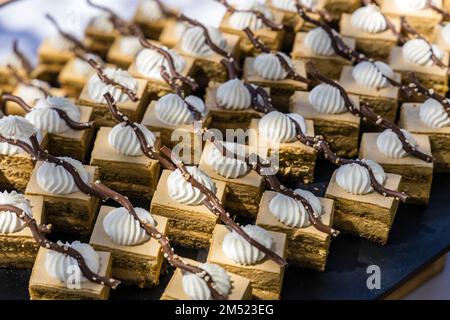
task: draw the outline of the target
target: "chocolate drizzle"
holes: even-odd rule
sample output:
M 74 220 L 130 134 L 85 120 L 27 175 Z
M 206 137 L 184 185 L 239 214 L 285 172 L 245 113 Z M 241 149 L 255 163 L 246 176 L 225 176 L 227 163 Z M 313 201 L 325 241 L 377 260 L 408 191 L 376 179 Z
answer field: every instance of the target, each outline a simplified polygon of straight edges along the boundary
M 65 256 L 69 256 L 76 260 L 81 272 L 89 281 L 116 289 L 121 282 L 117 280 L 99 275 L 90 270 L 83 256 L 76 250 L 66 245 L 61 245 L 48 240 L 45 235 L 51 232 L 51 225 L 38 225 L 35 219 L 31 217 L 18 207 L 11 205 L 0 205 L 0 214 L 3 212 L 14 212 L 18 218 L 22 220 L 31 231 L 34 239 L 39 246 L 43 248 L 57 252 Z
M 248 27 L 244 31 L 254 47 L 264 53 L 270 54 L 274 54 L 276 56 L 284 70 L 287 72 L 289 78 L 303 83 L 310 84 L 310 80 L 304 77 L 297 73 L 295 69 L 291 66 L 283 55 L 279 52 L 273 52 L 257 37 L 254 34 Z
M 394 123 L 377 114 L 366 104 L 361 105 L 359 110 L 354 104 L 343 87 L 336 81 L 330 79 L 319 73 L 312 63 L 308 63 L 307 66 L 308 71 L 314 79 L 318 81 L 334 87 L 339 90 L 341 96 L 344 100 L 346 108 L 353 114 L 358 116 L 365 121 L 369 122 L 383 128 L 392 130 L 397 136 L 401 142 L 404 150 L 410 155 L 427 162 L 433 162 L 433 157 L 420 151 L 409 143 L 400 128 Z
M 21 64 L 23 68 L 27 73 L 28 74 L 33 70 L 32 65 L 28 58 L 25 55 L 20 49 L 18 44 L 18 40 L 16 39 L 15 39 L 12 46 L 14 54 L 18 57 L 21 62 Z
M 61 35 L 69 41 L 72 42 L 75 47 L 79 50 L 84 51 L 82 52 L 87 52 L 89 51 L 81 41 L 71 34 L 63 30 L 53 16 L 47 13 L 45 16 L 53 25 Z
M 52 96 L 50 92 L 45 88 L 32 82 L 32 81 L 24 77 L 18 72 L 16 68 L 11 65 L 7 65 L 8 69 L 10 70 L 13 77 L 20 83 L 26 86 L 32 87 L 37 89 L 43 93 L 45 97 L 47 97 Z

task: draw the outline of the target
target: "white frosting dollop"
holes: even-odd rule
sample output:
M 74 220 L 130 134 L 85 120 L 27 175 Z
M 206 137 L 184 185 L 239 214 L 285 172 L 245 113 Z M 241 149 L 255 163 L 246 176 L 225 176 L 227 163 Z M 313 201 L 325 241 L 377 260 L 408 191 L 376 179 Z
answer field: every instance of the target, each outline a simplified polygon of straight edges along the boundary
M 146 77 L 162 80 L 161 71 L 161 67 L 164 66 L 169 71 L 169 65 L 165 58 L 160 54 L 156 51 L 149 49 L 142 49 L 136 57 L 136 68 L 140 74 Z M 175 51 L 162 47 L 167 50 L 168 50 L 174 61 L 175 68 L 177 72 L 181 73 L 185 69 L 186 65 L 186 61 L 179 55 Z
M 251 95 L 249 91 L 243 82 L 239 79 L 231 79 L 224 83 L 219 86 L 216 93 L 216 99 L 218 106 L 224 109 L 231 110 L 242 110 L 247 109 L 251 107 L 252 99 Z
M 381 133 L 378 137 L 376 142 L 377 148 L 380 152 L 389 157 L 392 158 L 398 159 L 406 157 L 408 154 L 404 149 L 402 144 L 400 140 L 394 132 L 390 129 L 387 129 Z M 401 129 L 407 141 L 414 147 L 418 146 L 416 141 L 412 135 L 408 131 Z
M 65 120 L 60 117 L 58 113 L 54 108 L 64 111 L 73 121 L 79 122 L 81 116 L 80 111 L 71 100 L 63 97 L 48 97 L 45 99 L 40 99 L 29 113 L 24 116 L 28 120 L 37 128 L 48 132 L 54 134 L 65 132 L 70 129 Z
M 164 15 L 158 3 L 154 0 L 141 0 L 139 7 L 138 6 L 139 13 L 144 19 L 149 21 L 150 22 L 154 22 L 163 18 L 164 18 Z
M 211 300 L 212 298 L 211 292 L 207 284 L 204 279 L 200 276 L 196 274 L 190 273 L 185 273 L 182 279 L 182 283 L 184 292 L 190 297 L 195 300 Z M 231 290 L 231 281 L 230 277 L 224 269 L 216 264 L 205 263 L 201 265 L 200 264 L 200 268 L 207 272 L 209 276 L 211 276 L 213 282 L 215 286 L 214 288 L 223 296 L 227 297 Z
M 171 125 L 192 124 L 194 121 L 194 117 L 192 113 L 189 109 L 186 103 L 179 95 L 175 94 L 167 94 L 159 99 L 155 106 L 155 114 L 158 119 L 162 122 Z M 189 96 L 184 99 L 197 110 L 203 114 L 206 108 L 204 104 L 203 100 L 195 96 Z
M 89 76 L 94 70 L 90 64 L 82 59 L 81 59 L 77 57 L 74 61 L 74 72 L 78 75 L 85 77 Z M 92 59 L 99 63 L 99 64 L 103 64 L 103 63 L 102 59 L 98 56 L 93 54 L 86 54 L 86 58 L 88 59 Z
M 432 57 L 431 59 L 432 54 L 431 50 L 433 50 L 434 55 L 440 60 L 444 57 L 444 51 L 436 45 L 429 45 L 425 40 L 421 39 L 413 39 L 408 41 L 403 45 L 402 50 L 402 54 L 405 60 L 410 63 L 425 66 L 430 66 L 434 64 Z
M 119 47 L 121 52 L 126 55 L 130 56 L 134 56 L 143 48 L 140 42 L 139 38 L 132 36 L 125 36 L 121 38 L 120 37 Z
M 118 208 L 115 208 L 106 215 L 103 221 L 103 227 L 105 232 L 114 243 L 124 246 L 134 246 L 139 245 L 147 241 L 151 238 L 140 225 L 139 221 L 135 220 L 133 216 L 129 213 L 127 209 L 122 207 Z M 156 224 L 154 219 L 150 213 L 146 210 L 141 208 L 135 208 L 135 212 L 142 221 L 154 227 Z
M 51 250 L 49 250 L 46 255 L 45 260 L 45 267 L 48 274 L 52 277 L 62 282 L 65 282 L 70 279 L 73 279 L 74 274 L 74 268 L 79 268 L 77 260 L 67 255 Z M 63 243 L 58 240 L 58 245 L 64 245 L 73 249 L 80 253 L 89 268 L 92 272 L 97 273 L 100 271 L 100 258 L 97 252 L 88 244 L 82 243 L 78 241 L 75 241 L 71 243 Z M 82 275 L 81 269 L 79 273 L 81 279 L 74 279 L 82 282 L 89 281 Z
M 297 0 L 271 0 L 272 5 L 276 8 L 292 12 L 297 12 L 297 10 L 296 6 Z M 317 5 L 317 0 L 300 0 L 299 3 L 307 8 L 312 9 Z
M 25 223 L 18 217 L 16 213 L 8 211 L 2 211 L 0 214 L 0 234 L 9 234 L 16 233 L 22 231 L 25 227 Z M 15 191 L 7 192 L 9 191 L 0 192 L 0 205 L 11 205 L 19 208 L 23 210 L 28 216 L 32 217 L 32 210 L 30 204 L 23 194 L 18 193 Z
M 271 142 L 291 142 L 295 140 L 297 135 L 296 131 L 296 127 L 292 120 L 296 121 L 300 127 L 303 133 L 306 133 L 307 128 L 306 123 L 304 119 L 301 115 L 294 113 L 288 114 L 284 114 L 280 112 L 276 111 L 272 111 L 261 118 L 259 122 L 258 129 L 259 134 L 264 137 Z
M 51 89 L 48 83 L 40 80 L 34 79 L 31 82 L 32 86 L 20 83 L 16 89 L 16 93 L 15 94 L 24 100 L 28 105 L 32 105 L 37 99 L 41 99 L 45 98 L 45 94 L 42 90 L 38 89 L 41 88 L 48 91 Z
M 112 85 L 106 84 L 101 80 L 97 74 L 93 74 L 89 80 L 87 84 L 88 94 L 91 99 L 98 103 L 106 103 L 104 96 L 108 91 L 114 99 L 116 103 L 121 103 L 126 102 L 131 98 L 119 88 Z M 131 90 L 136 92 L 138 88 L 138 81 L 131 74 L 126 71 L 119 69 L 109 67 L 104 69 L 104 74 L 109 78 Z
M 325 114 L 337 114 L 342 113 L 347 111 L 343 97 L 338 89 L 328 84 L 322 83 L 312 89 L 308 96 L 308 100 L 312 106 L 317 112 Z
M 56 34 L 49 38 L 49 42 L 53 49 L 54 49 L 60 52 L 67 51 L 71 51 L 76 48 L 75 47 L 74 43 L 68 39 L 58 32 Z
M 237 233 L 234 230 L 225 235 L 222 245 L 222 249 L 225 255 L 236 263 L 243 265 L 253 265 L 260 261 L 265 257 L 265 253 L 264 253 L 252 245 Z M 273 242 L 271 235 L 264 229 L 258 226 L 252 225 L 247 225 L 242 228 L 248 235 L 266 248 L 271 249 Z
M 442 28 L 440 33 L 442 38 L 448 46 L 449 44 L 450 46 L 450 23 L 448 23 Z
M 257 17 L 258 16 L 251 12 L 241 12 L 237 11 L 239 12 L 232 13 L 229 19 L 229 23 L 234 29 L 243 30 L 249 27 L 252 31 L 256 31 L 266 27 L 262 20 Z M 266 7 L 262 4 L 258 3 L 255 1 L 246 1 L 241 3 L 241 10 L 259 10 L 264 14 L 267 19 L 272 20 L 273 16 L 272 12 Z
M 91 19 L 91 20 L 89 24 L 90 27 L 99 31 L 106 32 L 110 32 L 114 31 L 114 26 L 111 20 L 110 14 L 106 13 L 103 13 Z
M 307 33 L 305 37 L 304 42 L 305 47 L 312 51 L 314 53 L 318 55 L 325 56 L 330 56 L 335 54 L 330 37 L 324 29 L 320 27 L 318 27 L 311 30 Z
M 450 119 L 445 109 L 442 104 L 438 101 L 430 98 L 425 101 L 420 107 L 419 113 L 420 119 L 423 123 L 430 127 L 435 128 L 442 128 L 450 126 Z
M 364 61 L 359 63 L 354 67 L 352 71 L 352 75 L 354 79 L 359 85 L 364 86 L 370 88 L 374 88 L 378 89 L 383 88 L 390 86 L 390 84 L 386 77 L 392 78 L 394 77 L 394 73 L 390 66 L 383 62 L 379 61 L 372 62 Z
M 426 0 L 394 0 L 395 6 L 403 11 L 412 12 L 418 11 L 426 9 L 428 5 L 428 1 Z
M 10 115 L 0 118 L 0 135 L 6 138 L 11 139 L 16 139 L 30 144 L 29 138 L 35 133 L 39 141 L 43 140 L 42 139 L 42 134 L 38 129 L 33 126 L 33 124 L 24 118 L 19 116 Z M 21 153 L 25 153 L 20 147 L 9 144 L 3 141 L 0 145 L 0 154 L 5 155 L 13 155 Z
M 296 228 L 303 228 L 309 226 L 310 224 L 309 216 L 307 210 L 301 202 L 280 193 L 279 193 L 269 201 L 269 210 L 274 217 L 282 223 L 288 226 Z M 322 206 L 320 200 L 315 195 L 308 191 L 300 189 L 293 191 L 308 201 L 315 213 L 320 216 L 322 213 Z
M 188 182 L 184 179 L 182 172 L 178 169 L 170 174 L 167 180 L 167 184 L 168 192 L 172 199 L 180 203 L 188 205 L 195 206 L 200 205 L 206 197 L 200 190 L 194 187 Z M 213 180 L 206 174 L 198 168 L 194 166 L 187 166 L 186 168 L 190 175 L 196 180 L 203 185 L 208 189 L 214 193 L 216 193 L 217 189 L 215 184 Z
M 352 26 L 365 32 L 370 33 L 379 33 L 385 31 L 388 27 L 386 19 L 382 13 L 379 7 L 375 5 L 368 5 L 359 8 L 355 11 L 353 13 L 351 17 L 351 22 Z
M 187 29 L 184 33 L 181 40 L 181 49 L 185 52 L 192 55 L 197 56 L 208 56 L 214 54 L 214 52 L 208 44 L 205 37 L 203 29 L 201 27 L 196 26 Z M 221 32 L 216 28 L 211 27 L 207 27 L 208 32 L 211 39 L 214 44 L 223 50 L 227 50 L 227 42 L 225 38 Z
M 249 172 L 250 168 L 243 159 L 245 159 L 246 151 L 244 146 L 236 143 L 228 142 L 222 143 L 226 150 L 225 151 L 230 157 L 223 156 L 222 152 L 215 147 L 211 148 L 206 155 L 205 159 L 206 163 L 212 167 L 216 173 L 227 178 L 231 178 L 234 179 L 245 176 Z M 234 158 L 234 155 L 239 155 L 238 159 Z
M 73 178 L 67 170 L 61 166 L 56 166 L 55 164 L 48 162 L 43 162 L 36 172 L 37 183 L 41 189 L 48 193 L 55 194 L 70 194 L 79 191 L 79 190 Z M 89 174 L 80 161 L 67 157 L 58 157 L 58 158 L 71 164 L 77 171 L 85 183 L 89 183 Z
M 271 53 L 263 53 L 258 55 L 253 62 L 253 68 L 258 75 L 268 80 L 282 80 L 286 78 L 288 74 L 282 65 L 279 59 L 275 54 Z M 288 65 L 292 67 L 293 63 L 290 57 L 285 54 L 280 52 L 279 54 L 283 56 Z
M 341 166 L 337 171 L 336 174 L 336 183 L 344 190 L 349 193 L 357 195 L 362 195 L 370 193 L 374 190 L 371 182 L 369 170 L 366 168 L 356 163 L 352 163 Z M 363 160 L 371 169 L 374 175 L 375 179 L 379 184 L 384 185 L 386 179 L 386 175 L 382 167 L 377 163 L 371 160 Z
M 111 146 L 119 153 L 123 155 L 130 156 L 139 156 L 143 155 L 143 153 L 139 139 L 136 134 L 134 130 L 129 126 L 125 126 L 121 124 L 118 124 L 112 128 L 108 135 L 108 141 Z M 142 132 L 144 135 L 148 146 L 153 146 L 156 140 L 155 136 L 147 127 L 143 125 L 138 123 L 134 123 Z

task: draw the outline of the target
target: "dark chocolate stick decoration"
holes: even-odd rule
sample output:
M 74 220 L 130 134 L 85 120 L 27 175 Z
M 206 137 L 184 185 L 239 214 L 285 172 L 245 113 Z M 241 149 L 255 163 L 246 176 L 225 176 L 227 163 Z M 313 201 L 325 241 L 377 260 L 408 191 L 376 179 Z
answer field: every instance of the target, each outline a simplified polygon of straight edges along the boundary
M 445 20 L 450 20 L 450 13 L 439 7 L 435 5 L 434 1 L 432 0 L 427 0 L 427 6 L 434 11 L 441 15 L 442 15 Z
M 14 212 L 18 218 L 21 219 L 30 230 L 36 243 L 43 248 L 57 252 L 66 256 L 69 256 L 77 261 L 79 267 L 81 272 L 89 281 L 116 289 L 121 282 L 111 278 L 102 276 L 90 270 L 83 256 L 76 250 L 66 245 L 61 245 L 48 240 L 45 235 L 51 232 L 51 225 L 39 225 L 35 219 L 26 214 L 24 210 L 12 205 L 0 205 L 0 215 L 4 212 Z
M 340 94 L 344 101 L 345 105 L 349 112 L 360 117 L 364 121 L 369 122 L 380 127 L 387 129 L 391 129 L 397 136 L 401 142 L 404 150 L 410 155 L 427 162 L 431 162 L 434 160 L 432 156 L 424 153 L 411 145 L 407 140 L 404 134 L 396 124 L 388 120 L 377 114 L 366 104 L 361 105 L 359 110 L 354 104 L 343 87 L 338 82 L 328 78 L 322 74 L 319 73 L 312 63 L 308 63 L 307 66 L 308 71 L 312 78 L 320 82 L 334 87 L 339 90 Z
M 32 65 L 30 61 L 20 49 L 19 46 L 18 40 L 16 39 L 15 39 L 12 46 L 14 54 L 18 57 L 24 70 L 28 73 L 27 74 L 31 73 L 32 69 L 33 69 Z
M 271 29 L 275 31 L 279 31 L 283 30 L 283 26 L 282 24 L 278 24 L 270 19 L 266 17 L 266 16 L 262 11 L 253 9 L 243 10 L 238 9 L 229 4 L 227 0 L 214 0 L 222 4 L 230 14 L 241 12 L 245 12 L 254 14 L 257 18 L 261 20 L 264 25 Z
M 21 75 L 17 69 L 11 65 L 7 65 L 7 67 L 10 71 L 12 75 L 19 83 L 29 87 L 32 87 L 37 89 L 43 93 L 45 97 L 48 97 L 53 95 L 45 88 L 37 84 L 25 77 Z
M 59 24 L 53 16 L 47 13 L 45 16 L 53 25 L 62 36 L 69 41 L 72 42 L 75 47 L 79 50 L 84 51 L 82 52 L 87 52 L 89 51 L 81 41 L 71 34 L 63 30 Z
M 284 70 L 287 72 L 289 78 L 298 81 L 308 84 L 310 84 L 310 80 L 298 74 L 296 70 L 291 66 L 283 55 L 279 52 L 273 52 L 257 37 L 255 35 L 248 27 L 244 31 L 250 41 L 254 47 L 264 53 L 270 54 L 274 54 L 276 56 Z
M 77 131 L 89 129 L 94 127 L 94 121 L 83 123 L 75 121 L 63 110 L 56 107 L 52 107 L 49 109 L 56 111 L 61 119 L 63 119 L 70 128 Z M 13 102 L 17 104 L 27 113 L 31 112 L 33 108 L 26 103 L 23 99 L 17 96 L 10 94 L 4 94 L 2 97 L 3 101 L 8 101 Z
M 197 189 L 206 196 L 204 204 L 209 210 L 220 218 L 223 223 L 240 235 L 251 244 L 267 255 L 272 260 L 283 266 L 287 264 L 284 259 L 271 250 L 265 247 L 247 235 L 243 229 L 232 219 L 230 214 L 224 209 L 223 205 L 218 197 L 201 183 L 192 177 L 187 171 L 185 166 L 168 147 L 163 146 L 160 150 L 160 153 L 165 156 L 165 160 L 160 162 L 165 169 L 172 170 L 178 169 L 182 172 L 183 176 L 193 187 Z M 150 158 L 159 160 L 161 156 L 156 156 L 149 152 L 147 143 L 143 134 L 139 128 L 134 125 L 119 112 L 118 111 L 113 99 L 109 93 L 105 93 L 105 98 L 116 120 L 125 125 L 130 126 L 138 137 L 144 154 Z
M 159 7 L 159 8 L 163 14 L 167 17 L 172 18 L 177 18 L 177 16 L 175 12 L 170 9 L 160 0 L 155 0 L 155 1 Z

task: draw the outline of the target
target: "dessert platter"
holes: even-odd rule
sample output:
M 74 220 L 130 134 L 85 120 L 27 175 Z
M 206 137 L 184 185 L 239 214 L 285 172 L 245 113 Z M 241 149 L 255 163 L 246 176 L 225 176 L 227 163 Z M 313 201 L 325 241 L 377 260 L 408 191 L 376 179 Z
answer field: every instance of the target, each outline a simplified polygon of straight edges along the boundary
M 445 200 L 450 188 L 446 173 L 450 172 L 450 102 L 447 98 L 450 55 L 450 2 L 417 0 L 369 1 L 349 0 L 297 0 L 237 1 L 215 0 L 226 11 L 217 28 L 205 25 L 158 0 L 141 0 L 131 21 L 121 18 L 121 14 L 92 0 L 86 2 L 99 13 L 88 23 L 83 40 L 73 35 L 49 12 L 46 17 L 55 34 L 41 42 L 36 66 L 20 49 L 20 38 L 11 45 L 11 54 L 0 61 L 0 214 L 0 298 L 33 299 L 115 299 L 210 300 L 364 298 L 381 298 L 450 248 Z M 367 266 L 376 265 L 383 270 L 383 285 L 375 290 L 367 289 Z

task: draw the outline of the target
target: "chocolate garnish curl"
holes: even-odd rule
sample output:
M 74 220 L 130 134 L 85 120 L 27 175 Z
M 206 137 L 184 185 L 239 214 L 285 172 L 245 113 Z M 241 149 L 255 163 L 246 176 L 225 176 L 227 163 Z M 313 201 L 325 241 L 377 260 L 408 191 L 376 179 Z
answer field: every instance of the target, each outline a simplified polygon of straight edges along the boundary
M 83 123 L 75 121 L 63 110 L 56 107 L 52 107 L 49 109 L 56 111 L 61 119 L 63 119 L 70 128 L 77 131 L 89 129 L 94 127 L 94 121 Z M 8 101 L 13 102 L 17 104 L 27 113 L 31 112 L 33 108 L 26 103 L 23 99 L 17 96 L 10 94 L 4 94 L 2 97 L 3 101 Z
M 54 26 L 61 35 L 69 41 L 73 43 L 76 48 L 77 49 L 82 51 L 83 52 L 87 52 L 89 51 L 83 43 L 74 36 L 71 34 L 63 30 L 56 20 L 53 16 L 47 13 L 45 16 Z
M 434 11 L 443 16 L 444 19 L 445 17 L 445 20 L 449 20 L 450 18 L 450 13 L 447 12 L 441 8 L 437 7 L 433 2 L 433 0 L 427 0 L 427 6 Z
M 89 281 L 116 289 L 121 282 L 112 278 L 101 276 L 91 271 L 82 255 L 76 250 L 66 245 L 61 245 L 48 240 L 45 235 L 51 232 L 51 225 L 38 225 L 35 219 L 26 214 L 24 210 L 12 205 L 0 205 L 0 215 L 4 212 L 11 212 L 15 213 L 17 217 L 25 223 L 26 227 L 28 227 L 32 233 L 34 240 L 40 247 L 57 252 L 65 256 L 69 256 L 77 261 L 79 267 L 81 272 Z
M 312 63 L 308 63 L 307 66 L 308 71 L 314 79 L 318 81 L 334 87 L 334 88 L 338 89 L 348 111 L 354 115 L 359 116 L 364 121 L 369 122 L 385 129 L 390 129 L 394 132 L 401 142 L 405 152 L 412 156 L 427 162 L 433 162 L 434 158 L 430 155 L 423 153 L 409 143 L 400 128 L 394 123 L 377 114 L 366 104 L 361 105 L 359 110 L 354 104 L 343 87 L 336 81 L 330 79 L 319 73 Z
M 18 57 L 21 62 L 21 64 L 24 69 L 27 73 L 27 74 L 31 73 L 32 69 L 32 65 L 30 61 L 20 49 L 19 46 L 18 41 L 19 40 L 15 39 L 12 46 L 14 54 Z

